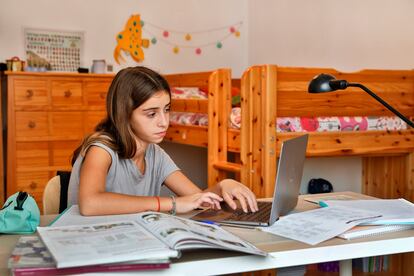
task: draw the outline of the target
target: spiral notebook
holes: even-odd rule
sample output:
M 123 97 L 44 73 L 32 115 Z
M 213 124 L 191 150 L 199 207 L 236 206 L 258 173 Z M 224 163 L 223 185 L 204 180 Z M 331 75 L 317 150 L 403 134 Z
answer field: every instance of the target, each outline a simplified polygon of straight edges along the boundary
M 340 235 L 337 236 L 341 238 L 348 240 L 356 238 L 369 237 L 369 236 L 378 235 L 391 232 L 401 231 L 405 230 L 414 229 L 414 225 L 381 225 L 377 226 L 357 226 L 345 232 Z

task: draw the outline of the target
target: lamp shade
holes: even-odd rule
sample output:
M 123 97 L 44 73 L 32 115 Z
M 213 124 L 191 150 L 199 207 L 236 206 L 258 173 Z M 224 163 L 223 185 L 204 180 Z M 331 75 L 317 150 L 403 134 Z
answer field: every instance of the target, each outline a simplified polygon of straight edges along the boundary
M 313 93 L 321 93 L 334 91 L 340 89 L 346 89 L 348 86 L 348 82 L 345 80 L 336 80 L 334 76 L 327 74 L 322 73 L 314 77 L 310 82 L 308 88 L 308 92 Z

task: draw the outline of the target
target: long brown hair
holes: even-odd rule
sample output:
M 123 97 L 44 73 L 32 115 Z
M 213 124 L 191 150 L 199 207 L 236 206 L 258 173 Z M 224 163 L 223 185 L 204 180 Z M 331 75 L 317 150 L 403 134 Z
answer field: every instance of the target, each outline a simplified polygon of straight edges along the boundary
M 159 91 L 165 91 L 171 96 L 170 88 L 166 80 L 158 73 L 146 67 L 139 66 L 126 68 L 118 72 L 111 83 L 106 100 L 106 107 L 107 115 L 95 128 L 95 132 L 85 138 L 81 145 L 74 151 L 72 162 L 72 166 L 79 154 L 84 155 L 89 147 L 94 143 L 103 143 L 118 153 L 121 158 L 132 158 L 135 154 L 137 149 L 133 131 L 130 125 L 130 118 L 133 111 Z

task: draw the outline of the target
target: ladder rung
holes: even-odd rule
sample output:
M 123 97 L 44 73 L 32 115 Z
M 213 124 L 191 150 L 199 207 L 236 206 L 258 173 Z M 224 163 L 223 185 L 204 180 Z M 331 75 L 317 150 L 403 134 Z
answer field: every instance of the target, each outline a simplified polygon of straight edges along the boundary
M 214 168 L 219 169 L 236 173 L 240 173 L 241 171 L 241 164 L 234 163 L 228 162 L 217 162 L 213 164 L 213 166 Z

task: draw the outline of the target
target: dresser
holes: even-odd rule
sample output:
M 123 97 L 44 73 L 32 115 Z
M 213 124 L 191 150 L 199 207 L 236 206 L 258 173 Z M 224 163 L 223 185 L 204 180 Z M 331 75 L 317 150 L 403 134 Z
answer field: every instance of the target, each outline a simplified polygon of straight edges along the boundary
M 40 209 L 42 205 L 42 196 L 44 188 L 49 179 L 55 175 L 57 170 L 70 170 L 73 151 L 87 134 L 92 132 L 95 126 L 106 115 L 105 106 L 106 94 L 114 75 L 102 74 L 49 73 L 6 72 L 7 80 L 7 91 L 2 91 L 6 118 L 6 132 L 4 141 L 6 154 L 5 166 L 6 174 L 6 197 L 20 190 L 28 191 L 34 197 Z

